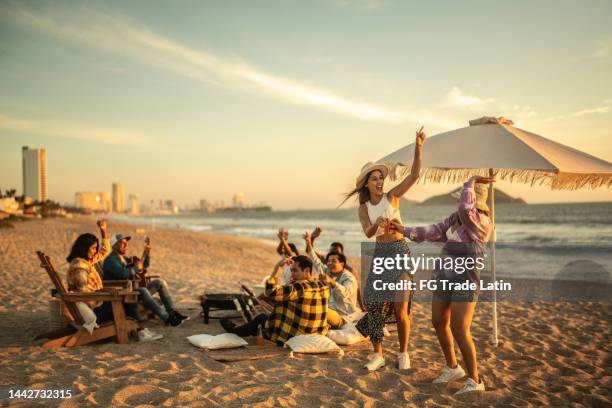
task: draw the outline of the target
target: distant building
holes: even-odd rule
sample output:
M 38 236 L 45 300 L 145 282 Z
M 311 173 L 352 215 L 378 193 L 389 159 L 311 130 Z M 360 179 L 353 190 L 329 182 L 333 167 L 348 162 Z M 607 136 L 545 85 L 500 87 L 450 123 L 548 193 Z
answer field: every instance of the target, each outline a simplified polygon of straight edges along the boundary
M 103 192 L 77 192 L 75 195 L 75 207 L 86 210 L 97 212 L 111 212 L 112 208 L 111 198 L 109 193 Z
M 201 199 L 199 203 L 199 210 L 205 212 L 210 212 L 214 211 L 213 206 L 205 199 Z
M 20 209 L 19 203 L 15 200 L 15 197 L 6 197 L 4 198 L 0 198 L 0 212 L 11 213 L 18 213 Z
M 234 194 L 232 201 L 233 205 L 233 207 L 241 208 L 245 206 L 245 197 L 244 193 L 240 192 Z
M 164 210 L 168 210 L 172 213 L 174 214 L 178 214 L 179 213 L 179 209 L 177 205 L 175 205 L 174 200 L 168 199 L 163 202 L 164 206 L 163 207 Z
M 123 184 L 119 183 L 112 183 L 112 208 L 113 212 L 117 212 L 120 213 L 125 211 L 125 196 L 123 186 Z
M 133 215 L 139 215 L 140 211 L 139 196 L 134 194 L 130 194 L 129 196 L 130 204 L 130 214 Z
M 22 161 L 23 183 L 23 195 L 30 197 L 35 201 L 43 202 L 48 200 L 47 158 L 46 149 L 41 148 L 37 149 L 31 149 L 27 146 L 22 146 Z

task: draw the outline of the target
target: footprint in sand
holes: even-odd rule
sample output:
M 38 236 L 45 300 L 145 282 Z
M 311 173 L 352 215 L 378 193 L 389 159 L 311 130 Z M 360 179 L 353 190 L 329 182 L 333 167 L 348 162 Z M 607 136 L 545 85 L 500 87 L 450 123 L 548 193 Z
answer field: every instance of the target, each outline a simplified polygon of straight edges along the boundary
M 162 388 L 145 385 L 130 385 L 119 390 L 113 397 L 113 405 L 129 405 L 150 404 L 155 406 L 164 399 L 168 391 Z

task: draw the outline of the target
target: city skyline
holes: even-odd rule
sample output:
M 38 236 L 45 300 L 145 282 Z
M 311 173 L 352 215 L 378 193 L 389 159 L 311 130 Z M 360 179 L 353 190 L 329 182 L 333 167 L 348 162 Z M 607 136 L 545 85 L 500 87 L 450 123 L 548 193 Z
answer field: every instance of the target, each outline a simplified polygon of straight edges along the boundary
M 611 2 L 593 1 L 586 7 L 569 2 L 509 2 L 430 5 L 390 1 L 329 1 L 301 3 L 240 3 L 240 13 L 235 13 L 237 3 L 190 3 L 178 8 L 162 2 L 143 7 L 135 3 L 109 2 L 75 6 L 71 3 L 3 2 L 0 6 L 0 87 L 0 188 L 20 188 L 19 151 L 22 145 L 43 146 L 48 150 L 49 198 L 70 203 L 76 191 L 107 191 L 112 182 L 120 179 L 126 193 L 139 195 L 141 204 L 164 197 L 182 205 L 197 205 L 200 199 L 229 202 L 235 193 L 241 190 L 251 203 L 265 202 L 276 209 L 337 207 L 362 166 L 414 141 L 414 131 L 423 124 L 429 136 L 466 125 L 469 120 L 483 115 L 508 116 L 519 127 L 610 161 L 612 157 L 612 84 L 608 77 L 612 64 Z M 499 182 L 497 188 L 531 202 L 611 201 L 611 191 L 550 192 L 549 188 Z M 456 185 L 417 185 L 405 197 L 419 202 L 433 195 L 448 192 Z M 522 29 L 498 24 L 499 19 L 521 22 Z

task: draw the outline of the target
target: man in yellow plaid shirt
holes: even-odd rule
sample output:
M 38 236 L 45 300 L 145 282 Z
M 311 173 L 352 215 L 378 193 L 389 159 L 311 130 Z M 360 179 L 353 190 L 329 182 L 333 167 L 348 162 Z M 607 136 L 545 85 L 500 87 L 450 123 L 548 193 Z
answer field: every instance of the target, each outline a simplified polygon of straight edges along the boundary
M 311 277 L 313 263 L 308 257 L 302 255 L 283 259 L 276 264 L 272 273 L 266 282 L 264 295 L 271 300 L 276 302 L 271 315 L 261 314 L 248 323 L 237 327 L 228 319 L 222 319 L 221 324 L 226 331 L 237 334 L 242 337 L 253 336 L 257 334 L 257 328 L 262 325 L 264 337 L 281 345 L 294 336 L 306 334 L 317 334 L 326 335 L 329 329 L 327 321 L 327 311 L 330 292 L 328 285 Z M 286 264 L 291 268 L 291 285 L 279 286 L 277 274 Z

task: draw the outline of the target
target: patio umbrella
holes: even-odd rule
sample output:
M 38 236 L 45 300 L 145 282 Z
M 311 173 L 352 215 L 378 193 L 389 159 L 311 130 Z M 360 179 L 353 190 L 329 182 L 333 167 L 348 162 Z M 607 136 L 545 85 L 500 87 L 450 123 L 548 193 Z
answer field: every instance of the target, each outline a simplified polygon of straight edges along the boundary
M 554 190 L 574 190 L 584 188 L 610 187 L 612 183 L 612 163 L 593 156 L 530 132 L 514 127 L 512 121 L 502 117 L 484 117 L 469 121 L 469 126 L 439 134 L 426 139 L 423 150 L 421 180 L 426 183 L 452 183 L 463 182 L 473 175 L 490 176 L 502 181 L 527 183 L 534 185 L 548 185 Z M 390 167 L 389 175 L 392 181 L 410 172 L 415 144 L 410 144 L 380 159 L 376 163 L 384 163 Z M 492 280 L 496 281 L 495 262 L 495 244 L 496 240 L 494 204 L 494 188 L 492 183 L 489 191 L 491 215 L 493 226 L 491 260 Z M 496 292 L 493 290 L 493 344 L 498 345 Z

